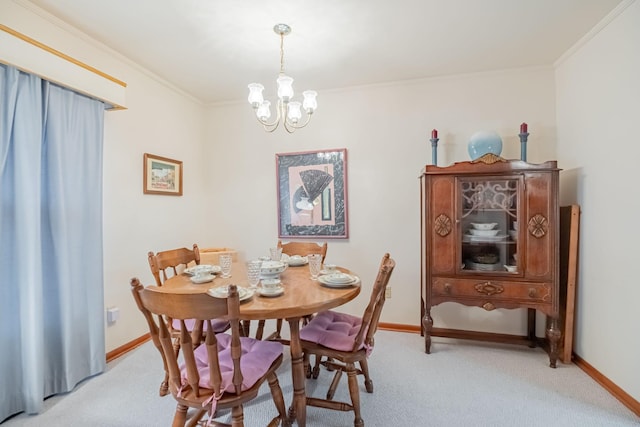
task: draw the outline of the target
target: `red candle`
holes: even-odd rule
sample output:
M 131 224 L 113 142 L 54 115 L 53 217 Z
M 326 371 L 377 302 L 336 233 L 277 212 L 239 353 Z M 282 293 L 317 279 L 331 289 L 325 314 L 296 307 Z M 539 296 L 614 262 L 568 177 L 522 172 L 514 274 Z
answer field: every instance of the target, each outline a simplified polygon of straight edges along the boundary
M 438 138 L 438 131 L 435 129 L 433 129 L 431 134 L 431 138 L 433 139 Z
M 520 133 L 527 133 L 528 127 L 527 123 L 525 123 L 523 122 L 520 127 Z

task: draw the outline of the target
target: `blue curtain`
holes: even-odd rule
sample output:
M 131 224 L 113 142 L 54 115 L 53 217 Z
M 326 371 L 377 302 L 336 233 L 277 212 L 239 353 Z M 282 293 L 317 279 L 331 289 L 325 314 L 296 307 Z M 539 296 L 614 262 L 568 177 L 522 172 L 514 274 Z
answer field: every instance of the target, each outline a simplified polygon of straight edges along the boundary
M 104 104 L 0 63 L 0 388 L 0 421 L 17 412 L 37 413 L 42 410 L 44 397 L 72 390 L 80 381 L 105 370 L 102 223 L 102 167 Z

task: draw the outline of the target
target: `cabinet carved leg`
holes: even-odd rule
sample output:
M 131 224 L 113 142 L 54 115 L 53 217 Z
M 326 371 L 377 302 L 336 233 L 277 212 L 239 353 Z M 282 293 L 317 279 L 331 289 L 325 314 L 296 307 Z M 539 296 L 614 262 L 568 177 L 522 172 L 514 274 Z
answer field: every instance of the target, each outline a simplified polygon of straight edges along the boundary
M 425 310 L 425 315 L 422 321 L 423 328 L 424 332 L 425 344 L 425 352 L 430 355 L 431 339 L 431 334 L 433 326 L 433 320 L 430 314 L 430 308 Z
M 536 348 L 536 336 L 535 332 L 536 324 L 536 309 L 527 309 L 528 313 L 528 321 L 527 319 L 528 332 L 529 348 Z
M 549 343 L 550 349 L 549 347 L 550 368 L 556 368 L 556 365 L 558 357 L 558 346 L 560 339 L 561 335 L 561 331 L 558 327 L 558 319 L 553 317 L 549 328 L 546 332 Z

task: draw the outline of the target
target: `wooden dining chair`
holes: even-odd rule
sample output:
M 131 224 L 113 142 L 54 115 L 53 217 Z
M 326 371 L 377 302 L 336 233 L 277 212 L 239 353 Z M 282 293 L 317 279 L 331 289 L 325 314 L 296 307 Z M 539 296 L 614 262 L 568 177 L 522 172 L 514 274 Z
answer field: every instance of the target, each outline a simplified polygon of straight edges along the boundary
M 270 422 L 268 426 L 289 425 L 283 395 L 276 373 L 283 360 L 283 347 L 281 343 L 259 340 L 242 336 L 239 317 L 240 303 L 236 285 L 230 285 L 227 298 L 212 297 L 206 293 L 167 293 L 154 286 L 144 288 L 137 278 L 132 278 L 131 285 L 134 297 L 147 322 L 153 343 L 159 351 L 169 376 L 169 389 L 177 404 L 172 426 L 199 425 L 204 415 L 208 413 L 209 418 L 203 425 L 244 427 L 244 404 L 258 397 L 260 387 L 267 380 L 272 398 L 278 413 Z M 230 333 L 216 334 L 206 334 L 205 342 L 199 346 L 199 338 L 189 332 L 186 323 L 188 319 L 196 319 L 207 324 L 210 331 L 213 327 L 211 318 L 230 322 Z M 173 348 L 172 334 L 164 320 L 167 316 L 181 323 L 180 338 L 182 355 L 179 359 Z M 219 410 L 231 408 L 231 425 L 215 419 L 220 417 Z M 188 419 L 188 408 L 196 408 L 195 414 Z
M 321 364 L 336 371 L 325 399 L 306 397 L 306 405 L 344 411 L 353 411 L 355 415 L 354 424 L 357 427 L 365 426 L 361 416 L 359 390 L 357 375 L 363 375 L 366 392 L 373 393 L 373 387 L 368 368 L 367 359 L 373 350 L 374 344 L 374 337 L 385 300 L 385 291 L 396 262 L 387 253 L 383 256 L 368 304 L 362 317 L 358 317 L 330 310 L 319 313 L 305 326 L 300 331 L 301 344 L 304 354 L 304 363 L 308 378 L 317 378 L 319 367 L 315 367 L 312 372 L 309 361 L 310 354 L 318 358 L 327 357 Z M 332 401 L 333 397 L 343 371 L 347 373 L 351 403 Z
M 198 245 L 194 243 L 193 249 L 181 248 L 168 250 L 155 253 L 151 251 L 148 254 L 148 262 L 157 285 L 162 286 L 164 282 L 170 277 L 178 274 L 182 271 L 181 269 L 187 268 L 189 264 L 200 265 L 200 255 Z
M 305 256 L 311 254 L 320 254 L 322 257 L 322 263 L 324 263 L 328 247 L 327 242 L 321 243 L 301 241 L 282 242 L 282 240 L 278 240 L 277 247 L 282 249 L 282 253 L 291 256 L 296 255 Z M 276 320 L 276 330 L 265 339 L 272 340 L 274 339 L 282 341 L 281 334 L 283 322 L 281 318 Z M 256 338 L 262 339 L 265 322 L 263 319 L 258 322 L 258 328 L 256 332 Z M 310 317 L 308 317 L 302 321 L 307 322 Z
M 200 265 L 200 257 L 198 245 L 194 244 L 192 250 L 185 248 L 172 249 L 155 253 L 148 251 L 148 260 L 151 271 L 157 286 L 162 286 L 167 279 L 180 273 L 192 264 L 195 265 Z M 167 326 L 173 338 L 175 352 L 178 354 L 180 347 L 180 331 L 181 323 L 170 318 L 166 318 Z M 194 319 L 190 319 L 185 322 L 190 331 L 195 332 L 195 336 L 204 337 L 208 323 L 202 322 L 198 322 Z M 229 327 L 229 323 L 224 320 L 215 319 L 211 324 L 215 333 L 225 332 Z M 168 394 L 168 383 L 167 385 L 168 374 L 166 374 L 164 380 L 161 384 L 159 392 L 161 396 Z

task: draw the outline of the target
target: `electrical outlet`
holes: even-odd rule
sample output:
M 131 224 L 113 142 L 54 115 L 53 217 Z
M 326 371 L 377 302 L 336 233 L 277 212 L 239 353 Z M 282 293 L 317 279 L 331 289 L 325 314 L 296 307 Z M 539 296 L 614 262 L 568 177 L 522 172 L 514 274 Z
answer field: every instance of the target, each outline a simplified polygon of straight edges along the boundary
M 108 308 L 107 309 L 107 322 L 108 324 L 112 324 L 116 322 L 118 320 L 120 312 L 118 307 L 110 307 Z
M 391 287 L 389 286 L 387 286 L 385 290 L 385 299 L 390 299 L 391 297 Z

